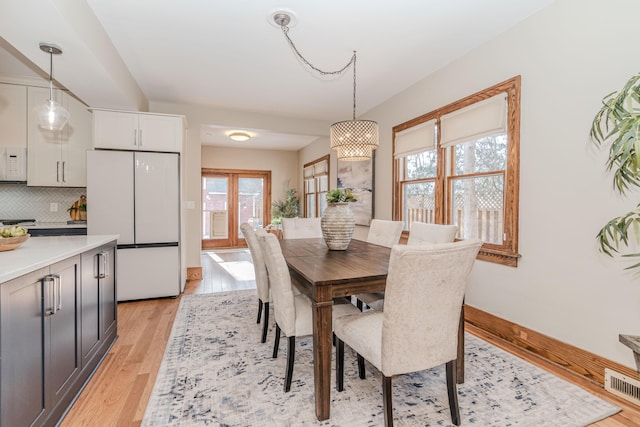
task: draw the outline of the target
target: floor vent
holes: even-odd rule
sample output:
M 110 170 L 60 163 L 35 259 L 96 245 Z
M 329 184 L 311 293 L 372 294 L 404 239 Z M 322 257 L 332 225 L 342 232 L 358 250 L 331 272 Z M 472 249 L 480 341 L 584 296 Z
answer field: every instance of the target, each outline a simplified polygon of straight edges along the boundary
M 640 381 L 634 379 L 612 370 L 605 368 L 605 390 L 606 390 L 635 404 L 640 405 Z

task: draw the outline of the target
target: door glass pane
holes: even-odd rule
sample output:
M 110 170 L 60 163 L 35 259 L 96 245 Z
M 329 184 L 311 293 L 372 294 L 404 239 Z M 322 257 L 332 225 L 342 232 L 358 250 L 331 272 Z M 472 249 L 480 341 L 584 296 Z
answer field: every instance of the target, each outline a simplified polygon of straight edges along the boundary
M 403 218 L 405 218 L 405 229 L 409 229 L 410 225 L 414 221 L 429 223 L 435 223 L 435 181 L 420 182 L 407 184 L 403 185 L 403 205 L 404 209 Z
M 203 239 L 226 239 L 228 234 L 227 228 L 228 210 L 228 178 L 212 178 L 203 177 L 202 197 L 203 205 Z
M 496 175 L 453 180 L 453 186 L 452 223 L 456 224 L 459 229 L 457 236 L 463 239 L 480 238 L 483 242 L 495 244 L 503 244 L 504 226 L 504 206 L 503 202 L 504 196 L 503 191 L 504 175 Z
M 242 236 L 239 226 L 245 222 L 251 225 L 254 229 L 263 227 L 264 210 L 263 197 L 263 187 L 264 183 L 262 178 L 238 178 L 238 236 Z

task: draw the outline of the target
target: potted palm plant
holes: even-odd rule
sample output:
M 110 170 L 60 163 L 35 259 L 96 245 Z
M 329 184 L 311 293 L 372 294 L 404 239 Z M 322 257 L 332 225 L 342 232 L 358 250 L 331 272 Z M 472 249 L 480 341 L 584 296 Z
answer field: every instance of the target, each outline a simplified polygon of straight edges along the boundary
M 613 172 L 613 181 L 614 189 L 622 195 L 626 195 L 629 190 L 640 188 L 640 74 L 636 74 L 629 79 L 621 90 L 605 96 L 603 100 L 603 105 L 594 118 L 590 133 L 592 141 L 599 147 L 608 146 L 607 170 Z M 622 246 L 629 250 L 621 256 L 633 258 L 640 257 L 640 253 L 634 250 L 630 250 L 630 242 L 635 245 L 640 242 L 640 203 L 634 209 L 612 219 L 598 232 L 597 237 L 601 251 L 610 256 L 623 252 Z M 638 373 L 640 374 L 640 337 L 620 334 L 619 338 L 621 342 L 633 350 Z M 638 271 L 640 262 L 635 262 L 626 268 Z

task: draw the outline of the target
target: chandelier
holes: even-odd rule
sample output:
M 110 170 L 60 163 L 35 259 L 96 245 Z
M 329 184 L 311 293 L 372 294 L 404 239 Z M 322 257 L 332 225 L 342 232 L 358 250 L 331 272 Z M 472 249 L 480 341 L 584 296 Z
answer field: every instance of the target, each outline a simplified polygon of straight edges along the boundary
M 333 123 L 330 128 L 330 146 L 337 154 L 337 159 L 345 161 L 358 161 L 371 159 L 373 152 L 378 146 L 378 123 L 370 120 L 356 120 L 356 64 L 357 56 L 355 50 L 347 65 L 336 71 L 324 71 L 314 66 L 300 53 L 288 34 L 289 30 L 288 25 L 292 19 L 287 12 L 278 12 L 273 15 L 274 21 L 282 30 L 289 44 L 297 56 L 310 68 L 322 75 L 339 75 L 346 71 L 349 67 L 353 65 L 353 112 L 352 119 Z

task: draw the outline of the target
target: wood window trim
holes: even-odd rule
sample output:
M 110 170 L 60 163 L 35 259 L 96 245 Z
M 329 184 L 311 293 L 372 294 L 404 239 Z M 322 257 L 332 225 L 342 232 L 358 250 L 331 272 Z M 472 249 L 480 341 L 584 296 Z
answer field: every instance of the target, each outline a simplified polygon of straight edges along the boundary
M 434 119 L 438 120 L 436 125 L 440 127 L 440 117 L 501 93 L 507 93 L 508 112 L 507 125 L 509 142 L 507 146 L 507 163 L 505 181 L 505 212 L 504 231 L 506 238 L 503 246 L 499 248 L 492 247 L 493 245 L 483 244 L 478 256 L 479 259 L 508 266 L 516 267 L 520 256 L 518 252 L 519 194 L 520 168 L 520 109 L 521 77 L 519 75 L 413 119 L 393 127 L 392 152 L 395 152 L 395 135 L 399 132 Z M 393 220 L 402 220 L 401 179 L 402 170 L 399 166 L 399 160 L 392 157 L 392 174 L 394 181 L 392 188 L 393 211 Z M 445 219 L 444 204 L 446 177 L 445 173 L 446 161 L 438 161 L 437 174 L 441 183 L 436 190 L 435 207 L 435 217 L 437 223 L 444 223 Z M 440 147 L 438 134 L 438 158 L 443 159 L 447 149 Z M 402 236 L 404 240 L 409 233 L 405 231 Z
M 324 161 L 327 165 L 327 169 L 326 173 L 328 181 L 330 182 L 330 155 L 328 154 L 324 156 L 316 159 L 303 165 L 303 190 L 302 195 L 304 207 L 303 212 L 304 217 L 306 218 L 308 213 L 307 210 L 307 206 L 305 186 L 305 182 L 307 178 L 304 177 L 304 170 L 309 167 L 313 166 Z M 316 211 L 319 215 L 319 202 L 317 197 L 318 193 L 317 188 L 315 192 L 316 196 Z M 314 178 L 321 175 L 313 175 Z

